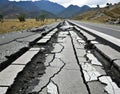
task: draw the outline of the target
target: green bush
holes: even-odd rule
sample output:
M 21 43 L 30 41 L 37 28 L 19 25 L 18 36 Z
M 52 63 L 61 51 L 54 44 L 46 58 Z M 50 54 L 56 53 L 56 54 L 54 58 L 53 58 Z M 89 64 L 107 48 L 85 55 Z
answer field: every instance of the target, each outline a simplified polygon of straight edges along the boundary
M 39 16 L 35 18 L 37 20 L 35 21 L 40 21 L 44 22 L 46 18 L 46 15 L 44 14 L 40 14 Z
M 17 16 L 19 17 L 18 18 L 20 22 L 24 22 L 25 20 L 25 14 L 21 14 Z
M 0 14 L 0 22 L 3 22 L 3 18 L 4 18 L 2 14 Z
M 46 18 L 46 15 L 44 14 L 42 14 L 39 16 L 40 20 L 44 22 Z

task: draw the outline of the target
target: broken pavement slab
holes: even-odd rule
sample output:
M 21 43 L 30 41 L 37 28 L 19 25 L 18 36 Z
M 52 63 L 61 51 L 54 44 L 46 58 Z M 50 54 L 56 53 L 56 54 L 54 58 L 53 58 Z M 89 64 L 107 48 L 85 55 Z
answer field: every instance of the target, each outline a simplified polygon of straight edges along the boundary
M 87 59 L 88 57 L 91 62 L 91 64 L 99 66 L 102 66 L 101 62 L 99 61 L 98 60 L 93 54 L 89 53 L 85 56 L 87 56 Z
M 86 54 L 86 50 L 84 49 L 76 49 L 77 55 L 79 57 L 84 57 Z
M 120 87 L 120 60 L 116 60 L 114 61 L 113 62 L 113 66 L 112 64 L 111 71 L 112 77 Z
M 0 94 L 6 94 L 8 87 L 0 87 Z
M 27 47 L 28 47 L 28 43 L 21 43 L 16 41 L 12 41 L 14 42 L 11 42 L 7 44 L 1 45 L 0 48 L 0 63 L 1 63 L 8 60 L 9 59 L 5 57 L 7 56 L 11 56 L 11 55 L 16 53 L 16 52 L 20 51 L 20 49 Z
M 52 61 L 54 60 L 55 56 L 55 54 L 48 54 L 46 55 L 45 64 L 44 62 L 45 66 L 49 66 Z
M 36 43 L 39 44 L 45 44 L 51 39 L 41 39 Z
M 52 81 L 48 84 L 47 89 L 47 93 L 50 94 L 58 94 L 58 90 L 57 87 L 53 81 Z
M 101 76 L 103 77 L 99 77 L 99 81 L 104 84 L 106 84 L 105 88 L 104 88 L 107 93 L 112 94 L 119 94 L 120 93 L 120 89 L 112 80 L 109 76 Z
M 41 39 L 38 41 L 37 40 L 37 44 L 46 44 L 49 40 L 50 42 L 51 37 L 59 30 L 56 28 L 54 30 L 47 34 Z M 51 34 L 51 32 L 52 32 L 52 33 Z
M 11 64 L 13 65 L 25 65 L 30 62 L 33 57 L 40 51 L 40 48 L 32 48 L 30 49 L 20 57 Z
M 64 47 L 62 44 L 58 43 L 53 43 L 53 47 L 54 47 L 53 51 L 50 52 L 53 53 L 58 53 L 63 52 L 61 51 L 65 48 Z
M 37 86 L 34 87 L 34 89 L 32 90 L 32 92 L 37 92 L 37 93 L 40 93 L 50 83 L 50 81 L 54 76 L 58 75 L 58 73 L 60 72 L 62 68 L 64 67 L 64 65 L 63 62 L 60 61 L 59 64 L 57 64 L 58 67 L 56 67 L 54 65 L 56 63 L 56 59 L 55 60 L 53 60 L 53 62 L 51 62 L 50 66 L 46 67 L 45 74 L 41 78 L 38 78 L 40 81 Z M 59 65 L 59 64 L 61 64 Z M 53 65 L 53 66 L 52 65 Z M 47 93 L 46 94 L 47 94 Z
M 78 51 L 78 46 L 76 49 L 75 33 L 73 36 L 72 34 L 74 33 L 71 33 L 72 38 L 73 40 L 73 44 L 75 48 L 77 57 L 78 57 L 79 65 L 81 66 L 82 70 L 81 70 L 83 73 L 87 86 L 88 86 L 91 93 L 92 94 L 106 94 L 104 91 L 104 85 L 99 82 L 98 79 L 99 76 L 104 75 L 105 72 L 102 70 L 101 64 L 99 64 L 98 60 L 92 55 L 87 53 L 86 51 L 82 53 L 82 51 L 80 55 L 77 53 L 80 53 L 80 51 Z M 84 58 L 85 55 L 87 55 L 93 64 L 93 65 Z M 100 68 L 98 70 L 98 64 Z M 94 65 L 95 63 L 96 67 Z M 95 88 L 98 87 L 100 88 Z
M 88 94 L 88 92 L 85 86 L 82 78 L 81 77 L 80 70 L 73 70 L 75 69 L 71 70 L 73 69 L 69 70 L 64 69 L 59 73 L 60 74 L 56 76 L 51 80 L 54 80 L 55 84 L 56 82 L 57 84 L 58 85 L 60 94 L 80 94 L 81 91 L 81 94 Z
M 113 62 L 113 66 L 116 67 L 119 72 L 120 72 L 120 60 L 116 60 L 114 61 Z
M 43 75 L 40 79 L 41 79 L 39 83 L 33 90 L 33 92 L 39 92 L 40 94 L 44 92 L 44 94 L 47 94 L 52 87 L 50 87 L 49 86 L 50 82 L 53 81 L 57 86 L 57 90 L 60 92 L 58 93 L 65 94 L 69 93 L 74 94 L 79 94 L 80 92 L 84 94 L 88 94 L 88 92 L 81 76 L 80 68 L 79 67 L 76 60 L 74 53 L 73 48 L 70 37 L 68 35 L 65 40 L 65 43 L 63 43 L 64 49 L 60 52 L 62 53 L 57 53 L 58 51 L 54 54 L 56 54 L 54 59 L 51 63 L 50 61 L 50 66 L 48 66 L 46 70 L 46 74 Z M 50 88 L 49 89 L 45 88 L 48 87 Z M 62 56 L 58 56 L 58 54 L 60 55 Z M 59 57 L 59 59 L 55 59 L 57 58 Z M 52 58 L 54 57 L 49 57 Z M 63 64 L 65 65 L 60 65 Z M 51 62 L 51 59 L 50 60 Z M 60 72 L 57 72 L 58 71 Z M 55 76 L 52 76 L 53 75 Z M 46 91 L 47 90 L 49 91 Z
M 105 85 L 100 83 L 99 81 L 91 81 L 93 82 L 89 82 L 87 83 L 90 89 L 91 94 L 108 94 L 108 93 L 104 91 L 104 89 Z
M 85 37 L 86 37 L 88 41 L 92 41 L 96 39 L 95 37 L 89 34 L 85 31 L 84 31 L 76 26 L 74 26 L 76 30 L 80 33 Z
M 111 60 L 111 61 L 114 60 L 120 59 L 120 53 L 109 46 L 100 44 L 95 44 L 96 49 L 107 58 Z
M 66 43 L 65 43 L 63 52 L 62 53 L 61 59 L 64 61 L 65 65 L 59 74 L 55 76 L 52 80 L 56 83 L 59 88 L 59 93 L 62 94 L 71 94 L 69 93 L 74 94 L 79 94 L 80 92 L 84 94 L 88 94 L 88 92 L 85 85 L 83 81 L 83 77 L 82 79 L 80 69 L 78 65 L 75 57 L 73 48 L 70 37 L 67 37 L 66 39 Z M 68 54 L 70 53 L 70 55 Z M 68 56 L 69 55 L 69 58 Z
M 14 81 L 18 74 L 19 73 L 22 71 L 25 66 L 23 65 L 11 65 L 9 66 L 4 70 L 1 72 L 0 73 L 0 86 L 4 86 L 9 87 L 14 83 Z

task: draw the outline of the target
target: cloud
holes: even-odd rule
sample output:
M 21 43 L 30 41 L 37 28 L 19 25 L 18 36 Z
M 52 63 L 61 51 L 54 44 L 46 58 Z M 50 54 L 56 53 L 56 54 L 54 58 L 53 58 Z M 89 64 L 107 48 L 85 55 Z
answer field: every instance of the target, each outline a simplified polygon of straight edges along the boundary
M 61 4 L 66 7 L 72 4 L 75 5 L 76 5 L 80 6 L 85 4 L 88 0 L 50 0 L 48 1 L 56 2 L 60 4 Z
M 96 6 L 97 4 L 101 5 L 105 5 L 107 3 L 113 3 L 120 2 L 120 0 L 50 0 L 48 1 L 56 2 L 60 4 L 61 4 L 66 7 L 70 5 L 71 4 L 80 6 L 87 5 L 92 6 Z
M 54 2 L 55 2 L 62 5 L 66 7 L 72 4 L 75 5 L 81 6 L 85 5 L 94 6 L 98 5 L 98 4 L 102 6 L 105 5 L 107 4 L 105 3 L 115 3 L 120 2 L 120 0 L 48 0 Z M 40 1 L 38 0 L 10 0 L 13 1 Z

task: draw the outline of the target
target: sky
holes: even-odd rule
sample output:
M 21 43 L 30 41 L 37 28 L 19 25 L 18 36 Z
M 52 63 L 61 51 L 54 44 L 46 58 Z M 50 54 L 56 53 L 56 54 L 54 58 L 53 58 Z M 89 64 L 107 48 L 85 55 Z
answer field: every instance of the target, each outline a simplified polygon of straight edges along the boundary
M 91 7 L 97 7 L 95 6 L 99 4 L 102 8 L 103 7 L 107 4 L 105 3 L 114 3 L 112 4 L 119 2 L 120 2 L 120 0 L 48 0 L 54 2 L 55 2 L 64 6 L 65 7 L 67 7 L 72 4 L 75 5 L 77 5 L 81 7 L 81 6 L 85 5 L 89 5 Z M 38 0 L 10 0 L 13 1 L 40 1 Z

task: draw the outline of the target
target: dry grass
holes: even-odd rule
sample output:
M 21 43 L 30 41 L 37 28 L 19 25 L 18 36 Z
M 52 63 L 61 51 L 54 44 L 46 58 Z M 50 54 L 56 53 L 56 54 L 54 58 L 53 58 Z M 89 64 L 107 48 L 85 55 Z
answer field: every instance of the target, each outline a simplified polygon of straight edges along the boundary
M 43 25 L 48 24 L 55 22 L 55 20 L 53 19 L 48 19 L 44 21 L 46 22 L 37 21 L 34 19 L 28 19 L 24 22 L 20 22 L 16 19 L 6 19 L 6 21 L 5 19 L 3 23 L 0 23 L 0 33 L 4 33 L 8 32 L 21 30 L 28 29 L 35 27 L 38 27 Z

